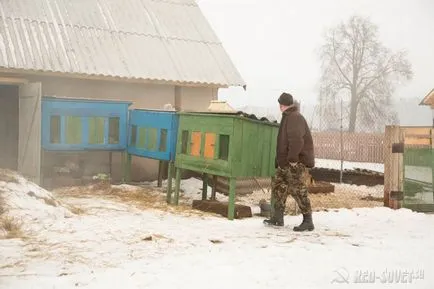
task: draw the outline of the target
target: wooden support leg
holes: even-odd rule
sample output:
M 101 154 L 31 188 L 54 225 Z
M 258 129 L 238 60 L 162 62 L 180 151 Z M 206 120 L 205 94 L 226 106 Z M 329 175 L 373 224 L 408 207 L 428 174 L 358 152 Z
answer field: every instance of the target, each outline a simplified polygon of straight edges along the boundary
M 203 179 L 202 196 L 202 200 L 206 200 L 207 199 L 207 195 L 208 181 L 208 176 L 205 172 L 203 175 Z
M 121 158 L 122 176 L 122 182 L 129 182 L 131 179 L 131 162 L 132 156 L 126 152 L 122 152 L 121 154 Z
M 236 179 L 232 177 L 229 180 L 229 197 L 228 214 L 228 218 L 229 220 L 233 220 L 235 216 L 235 195 Z
M 216 200 L 216 196 L 217 182 L 217 176 L 215 175 L 213 175 L 213 184 L 211 196 L 211 200 Z
M 132 159 L 132 155 L 127 153 L 126 153 L 124 157 L 125 158 L 126 158 L 124 170 L 124 182 L 131 182 L 131 175 Z
M 175 181 L 175 191 L 174 204 L 177 205 L 179 204 L 179 192 L 180 188 L 181 174 L 181 169 L 179 168 L 175 168 L 176 171 L 175 176 L 176 174 Z
M 126 171 L 125 169 L 126 167 L 125 152 L 121 152 L 121 166 L 122 170 L 121 181 L 122 183 L 125 182 L 126 176 Z M 111 176 L 110 176 L 111 178 L 113 177 Z
M 169 162 L 168 172 L 167 189 L 167 203 L 169 204 L 171 203 L 172 193 L 172 181 L 174 169 L 174 164 L 173 162 Z
M 111 150 L 109 153 L 109 176 L 111 180 L 113 176 L 111 175 L 113 174 L 112 170 L 112 166 L 113 162 L 112 159 L 113 152 Z
M 162 187 L 163 171 L 163 161 L 160 160 L 159 162 L 158 175 L 157 187 Z

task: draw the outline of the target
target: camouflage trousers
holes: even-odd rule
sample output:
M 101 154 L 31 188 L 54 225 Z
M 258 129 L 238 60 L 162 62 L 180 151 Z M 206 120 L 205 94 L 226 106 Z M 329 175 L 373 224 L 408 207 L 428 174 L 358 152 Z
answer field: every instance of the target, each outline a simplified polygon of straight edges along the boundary
M 293 167 L 291 166 L 285 169 L 277 168 L 272 184 L 272 196 L 274 199 L 274 207 L 276 210 L 280 209 L 284 211 L 288 195 L 292 196 L 296 202 L 302 214 L 311 213 L 311 205 L 310 201 L 308 197 L 308 190 L 304 178 L 304 174 L 307 170 L 305 166 L 300 163 Z

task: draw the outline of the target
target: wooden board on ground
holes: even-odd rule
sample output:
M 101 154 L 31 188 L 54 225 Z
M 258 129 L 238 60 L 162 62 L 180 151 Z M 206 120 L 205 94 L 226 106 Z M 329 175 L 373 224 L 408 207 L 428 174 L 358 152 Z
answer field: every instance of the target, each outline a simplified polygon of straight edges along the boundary
M 312 184 L 311 183 L 308 187 L 308 191 L 310 194 L 327 193 L 331 193 L 335 191 L 335 186 L 327 182 L 319 181 Z
M 192 205 L 193 209 L 220 214 L 221 215 L 225 217 L 227 217 L 228 211 L 228 204 L 227 202 L 223 202 L 208 200 L 193 200 L 193 204 Z M 248 206 L 235 204 L 235 213 L 234 218 L 237 219 L 252 217 L 252 212 L 250 207 Z

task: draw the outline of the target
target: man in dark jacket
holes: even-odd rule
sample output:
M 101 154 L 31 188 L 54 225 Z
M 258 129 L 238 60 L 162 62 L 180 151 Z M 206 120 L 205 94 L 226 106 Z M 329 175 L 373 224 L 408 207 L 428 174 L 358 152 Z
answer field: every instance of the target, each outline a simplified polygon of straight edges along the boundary
M 303 215 L 303 220 L 300 225 L 294 227 L 294 231 L 312 231 L 314 227 L 312 220 L 312 215 L 311 204 L 308 195 L 308 190 L 303 177 L 307 169 L 314 167 L 315 163 L 314 150 L 313 142 L 310 130 L 304 117 L 300 114 L 291 94 L 287 93 L 282 93 L 278 100 L 282 113 L 282 117 L 277 138 L 276 161 L 275 159 L 276 173 L 272 185 L 272 197 L 274 200 L 274 214 L 270 219 L 264 220 L 265 224 L 280 226 L 284 226 L 284 211 L 287 198 L 289 194 L 294 198 Z

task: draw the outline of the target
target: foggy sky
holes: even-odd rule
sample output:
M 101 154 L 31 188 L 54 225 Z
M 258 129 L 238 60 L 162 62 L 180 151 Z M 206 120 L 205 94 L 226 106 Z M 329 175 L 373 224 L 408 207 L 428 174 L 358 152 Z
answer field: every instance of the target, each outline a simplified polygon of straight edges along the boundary
M 277 97 L 284 90 L 288 91 L 304 103 L 315 104 L 317 97 L 317 82 L 320 74 L 319 63 L 316 51 L 322 42 L 322 35 L 327 28 L 347 19 L 355 13 L 370 17 L 371 21 L 378 25 L 380 38 L 386 46 L 394 50 L 405 49 L 409 51 L 409 59 L 413 66 L 414 77 L 412 81 L 399 87 L 395 95 L 396 99 L 415 97 L 422 99 L 434 86 L 434 40 L 432 33 L 434 26 L 434 1 L 426 0 L 407 1 L 401 0 L 353 0 L 349 1 L 335 0 L 312 0 L 308 1 L 276 0 L 261 1 L 257 0 L 197 0 L 199 6 L 223 44 L 247 84 L 247 92 L 240 88 L 220 89 L 219 98 L 228 101 L 231 105 L 238 106 L 250 105 L 275 106 Z

